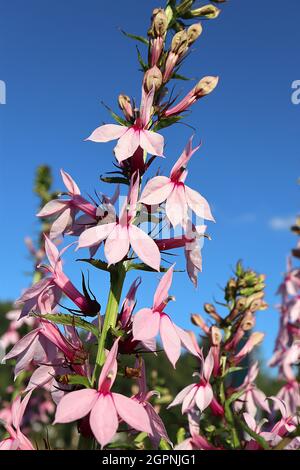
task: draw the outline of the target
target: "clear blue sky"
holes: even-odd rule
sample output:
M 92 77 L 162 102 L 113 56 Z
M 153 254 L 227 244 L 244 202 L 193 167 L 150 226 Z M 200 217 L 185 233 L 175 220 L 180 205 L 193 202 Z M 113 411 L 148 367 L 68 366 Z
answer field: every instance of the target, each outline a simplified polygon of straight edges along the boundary
M 283 7 L 282 0 L 265 1 L 257 0 L 246 1 L 232 0 L 223 6 L 223 13 L 217 20 L 204 23 L 204 32 L 193 55 L 186 61 L 183 72 L 198 79 L 205 75 L 220 75 L 220 82 L 216 91 L 194 107 L 188 122 L 197 129 L 197 136 L 203 140 L 202 150 L 193 159 L 190 166 L 189 183 L 207 197 L 213 208 L 218 223 L 209 227 L 213 240 L 204 246 L 204 269 L 197 292 L 182 274 L 177 274 L 173 289 L 178 301 L 167 309 L 178 324 L 188 327 L 190 312 L 201 312 L 203 302 L 222 297 L 218 285 L 223 285 L 237 259 L 242 258 L 246 264 L 267 275 L 267 298 L 271 309 L 258 315 L 257 327 L 267 333 L 264 353 L 270 355 L 276 333 L 278 317 L 273 306 L 278 301 L 274 294 L 285 267 L 285 258 L 296 239 L 288 232 L 289 221 L 299 210 L 299 190 L 296 183 L 299 173 L 299 143 L 300 107 L 291 104 L 291 82 L 300 78 L 299 59 L 300 30 L 299 26 L 300 4 L 299 0 L 290 0 L 288 8 Z M 38 164 L 47 163 L 53 168 L 56 187 L 61 187 L 58 172 L 61 167 L 72 174 L 84 192 L 105 188 L 99 184 L 99 174 L 111 169 L 112 146 L 82 142 L 92 129 L 104 121 L 109 122 L 110 118 L 100 101 L 116 107 L 116 96 L 120 91 L 139 98 L 141 76 L 137 69 L 135 43 L 121 35 L 119 28 L 142 35 L 148 26 L 151 10 L 163 2 L 134 0 L 105 2 L 98 0 L 0 0 L 0 79 L 7 83 L 7 105 L 0 105 L 1 201 L 2 214 L 0 299 L 16 298 L 29 281 L 24 274 L 30 267 L 23 241 L 25 235 L 33 235 L 38 226 L 34 217 L 37 202 L 32 192 L 33 174 Z M 191 133 L 190 128 L 180 126 L 165 133 L 167 158 L 163 168 L 168 171 Z M 105 303 L 106 281 L 101 273 L 93 271 L 92 284 L 100 302 Z M 157 275 L 146 275 L 144 282 L 150 284 L 139 300 L 140 307 L 150 302 Z M 69 257 L 65 270 L 79 283 L 79 266 L 70 264 Z M 193 85 L 179 81 L 177 91 L 186 91 Z

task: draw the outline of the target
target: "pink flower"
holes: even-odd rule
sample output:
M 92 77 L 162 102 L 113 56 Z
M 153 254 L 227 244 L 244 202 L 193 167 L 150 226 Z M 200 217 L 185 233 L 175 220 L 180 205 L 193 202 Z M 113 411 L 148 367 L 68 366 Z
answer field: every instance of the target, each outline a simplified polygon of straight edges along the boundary
M 168 408 L 175 406 L 182 403 L 182 414 L 192 410 L 196 405 L 202 413 L 208 406 L 213 406 L 215 412 L 219 411 L 218 415 L 224 413 L 222 408 L 214 398 L 213 390 L 209 382 L 214 366 L 214 361 L 212 349 L 211 348 L 203 364 L 203 369 L 201 374 L 196 373 L 193 375 L 199 375 L 200 379 L 198 383 L 191 384 L 184 388 L 175 398 Z M 217 404 L 218 408 L 215 408 Z
M 0 450 L 35 450 L 32 444 L 26 436 L 22 432 L 20 428 L 23 418 L 25 411 L 31 396 L 31 392 L 29 392 L 22 401 L 20 395 L 13 401 L 11 411 L 12 423 L 10 424 L 6 423 L 5 426 L 8 433 L 9 433 L 10 437 L 5 439 L 0 442 Z
M 140 147 L 150 154 L 158 156 L 163 156 L 164 140 L 162 136 L 148 129 L 151 123 L 152 108 L 155 90 L 153 86 L 151 91 L 146 95 L 143 89 L 142 94 L 141 108 L 138 116 L 137 116 L 133 125 L 129 127 L 113 124 L 107 124 L 98 128 L 86 139 L 95 142 L 107 142 L 113 140 L 118 139 L 118 143 L 114 150 L 115 155 L 118 161 L 121 162 L 126 159 L 132 157 L 136 150 Z
M 50 237 L 52 239 L 56 238 L 71 228 L 74 222 L 76 214 L 81 210 L 86 214 L 96 220 L 96 214 L 97 208 L 83 198 L 77 185 L 70 175 L 61 169 L 61 175 L 68 192 L 70 199 L 56 199 L 49 202 L 43 207 L 37 215 L 39 217 L 47 218 L 52 217 L 56 217 L 56 220 L 51 224 Z
M 111 392 L 111 388 L 115 380 L 117 372 L 117 363 L 118 341 L 117 339 L 108 355 L 100 375 L 98 385 L 98 390 L 90 389 L 85 389 L 71 392 L 62 398 L 57 407 L 54 425 L 55 423 L 66 423 L 75 421 L 84 417 L 90 413 L 89 423 L 92 431 L 95 437 L 102 447 L 109 443 L 117 432 L 120 418 L 133 428 L 137 430 L 151 434 L 151 427 L 149 418 L 143 406 L 132 399 L 117 393 Z
M 151 433 L 149 436 L 153 446 L 155 449 L 159 445 L 161 438 L 172 444 L 168 435 L 165 427 L 163 422 L 149 401 L 153 395 L 160 395 L 155 391 L 148 391 L 146 380 L 145 365 L 143 358 L 141 366 L 138 360 L 136 362 L 136 366 L 137 368 L 141 367 L 141 375 L 138 379 L 139 388 L 139 392 L 133 398 L 135 399 L 144 406 L 145 410 L 148 415 L 151 427 Z
M 168 292 L 172 282 L 174 266 L 172 266 L 163 276 L 158 286 L 155 294 L 152 308 L 143 308 L 133 317 L 133 326 L 132 330 L 134 339 L 144 342 L 155 337 L 159 332 L 161 337 L 162 343 L 167 356 L 171 363 L 175 368 L 176 363 L 180 356 L 181 350 L 181 343 L 190 351 L 198 357 L 198 352 L 195 347 L 189 334 L 174 324 L 166 313 L 164 313 L 164 309 L 169 301 Z
M 138 196 L 139 174 L 134 174 L 131 181 L 131 185 L 129 195 L 124 204 L 119 217 L 116 222 L 100 225 L 90 228 L 83 232 L 79 238 L 78 244 L 78 248 L 89 247 L 96 245 L 105 240 L 104 252 L 109 264 L 115 264 L 122 260 L 128 253 L 130 245 L 136 254 L 140 257 L 143 262 L 155 270 L 159 271 L 160 267 L 160 253 L 158 248 L 153 239 L 133 223 L 136 215 L 136 205 Z M 129 204 L 129 210 L 126 209 Z
M 43 279 L 25 291 L 21 298 L 16 302 L 24 304 L 22 311 L 21 317 L 27 314 L 31 311 L 35 310 L 41 313 L 49 313 L 59 301 L 62 292 L 77 305 L 81 312 L 88 316 L 95 316 L 100 310 L 100 306 L 96 300 L 89 297 L 86 291 L 85 296 L 79 292 L 69 279 L 63 272 L 61 256 L 66 251 L 67 247 L 63 249 L 60 253 L 52 241 L 45 235 L 45 250 L 50 264 L 41 266 L 50 276 Z
M 292 380 L 283 385 L 282 387 L 277 394 L 277 398 L 285 403 L 287 411 L 290 415 L 293 415 L 297 413 L 297 409 L 300 407 L 300 386 L 297 380 Z
M 205 198 L 195 191 L 184 184 L 187 174 L 186 166 L 191 157 L 200 146 L 192 149 L 192 138 L 191 138 L 182 154 L 173 167 L 169 177 L 161 176 L 154 177 L 149 181 L 144 189 L 139 201 L 147 205 L 155 205 L 166 201 L 166 214 L 169 220 L 174 227 L 179 224 L 184 227 L 188 224 L 188 209 L 192 210 L 197 216 L 207 220 L 214 221 L 209 205 Z
M 268 402 L 264 393 L 256 387 L 255 382 L 257 376 L 259 371 L 258 362 L 255 362 L 250 368 L 248 373 L 244 380 L 243 384 L 234 391 L 236 392 L 244 390 L 244 393 L 234 403 L 234 408 L 237 412 L 242 410 L 244 406 L 246 410 L 251 416 L 255 417 L 258 407 L 270 413 L 270 410 Z

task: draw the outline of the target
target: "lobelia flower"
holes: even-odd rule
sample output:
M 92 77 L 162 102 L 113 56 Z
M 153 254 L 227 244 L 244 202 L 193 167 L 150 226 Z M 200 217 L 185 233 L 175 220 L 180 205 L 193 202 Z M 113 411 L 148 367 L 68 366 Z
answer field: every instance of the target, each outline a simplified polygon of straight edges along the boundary
M 254 348 L 255 347 L 262 342 L 264 337 L 264 333 L 259 332 L 255 332 L 253 333 L 252 333 L 247 341 L 240 351 L 234 356 L 231 358 L 232 362 L 236 365 L 240 363 Z
M 89 422 L 92 432 L 102 448 L 111 441 L 117 431 L 120 418 L 130 426 L 136 430 L 150 434 L 152 431 L 148 415 L 143 406 L 132 399 L 118 393 L 111 392 L 111 388 L 115 380 L 117 372 L 117 361 L 118 345 L 119 339 L 117 339 L 110 351 L 100 374 L 97 390 L 91 389 L 84 389 L 71 392 L 64 396 L 59 403 L 56 412 L 54 424 L 59 423 L 66 423 L 76 421 L 84 417 L 90 413 Z
M 20 429 L 25 411 L 31 396 L 31 391 L 23 399 L 19 396 L 15 398 L 12 404 L 11 413 L 12 423 L 5 423 L 5 427 L 7 432 L 9 433 L 10 437 L 5 439 L 0 442 L 0 450 L 35 450 L 32 444 L 28 438 L 24 435 Z
M 194 383 L 186 387 L 179 393 L 168 407 L 169 408 L 182 403 L 182 414 L 186 413 L 192 410 L 197 406 L 202 413 L 209 405 L 216 416 L 225 414 L 222 407 L 217 401 L 214 396 L 212 388 L 209 382 L 214 366 L 213 352 L 211 348 L 208 354 L 204 361 L 202 361 L 203 365 L 201 374 L 195 373 L 192 375 L 199 375 L 200 379 L 198 383 Z
M 63 336 L 57 326 L 48 321 L 42 320 L 39 327 L 31 331 L 20 339 L 3 359 L 2 362 L 17 357 L 17 361 L 15 367 L 15 378 L 22 371 L 27 369 L 31 363 L 36 365 L 43 364 L 51 364 L 62 363 L 58 356 L 58 350 L 62 352 L 63 354 L 72 365 L 77 374 L 85 375 L 84 369 L 82 365 L 86 359 L 86 354 L 81 343 L 80 347 L 78 344 L 74 345 Z
M 300 406 L 300 388 L 299 384 L 296 379 L 288 381 L 285 385 L 284 384 L 277 394 L 276 397 L 280 400 L 285 403 L 286 408 L 288 415 L 296 415 L 297 411 Z
M 164 310 L 167 304 L 171 299 L 168 294 L 172 281 L 174 264 L 164 275 L 160 281 L 155 294 L 152 308 L 144 308 L 138 311 L 133 319 L 132 331 L 133 335 L 133 339 L 144 342 L 155 337 L 160 333 L 163 347 L 168 358 L 174 367 L 180 356 L 182 343 L 191 353 L 198 357 L 198 353 L 189 333 L 183 330 L 174 324 Z
M 70 299 L 74 302 L 81 312 L 87 316 L 95 316 L 100 310 L 100 306 L 95 299 L 91 299 L 86 290 L 85 295 L 81 294 L 64 273 L 62 269 L 62 263 L 61 256 L 68 247 L 65 248 L 60 252 L 51 240 L 44 234 L 45 240 L 45 249 L 50 265 L 40 265 L 50 276 L 44 278 L 25 291 L 17 303 L 24 303 L 22 311 L 21 317 L 36 309 L 39 313 L 49 313 L 58 302 L 62 292 Z M 49 290 L 52 294 L 51 301 L 48 299 L 49 295 Z M 43 299 L 45 295 L 47 302 Z
M 121 210 L 119 218 L 114 222 L 95 226 L 84 231 L 79 238 L 78 243 L 78 248 L 91 247 L 105 240 L 104 252 L 109 264 L 109 265 L 117 263 L 123 259 L 128 253 L 130 245 L 143 262 L 159 272 L 161 259 L 159 249 L 151 237 L 134 224 L 136 215 L 136 208 L 138 196 L 139 178 L 139 174 L 135 173 L 132 177 L 129 193 Z
M 145 365 L 144 361 L 142 358 L 141 365 L 137 359 L 136 363 L 136 367 L 141 369 L 141 374 L 138 380 L 139 387 L 139 391 L 133 398 L 137 401 L 144 406 L 145 410 L 148 415 L 151 427 L 151 432 L 149 436 L 153 446 L 155 449 L 159 444 L 161 439 L 164 439 L 172 445 L 163 422 L 158 414 L 153 407 L 149 401 L 153 395 L 159 395 L 159 393 L 155 391 L 148 391 L 146 380 Z
M 182 154 L 173 167 L 169 177 L 163 176 L 157 176 L 153 178 L 148 182 L 141 195 L 140 202 L 147 205 L 155 205 L 166 201 L 166 216 L 174 227 L 180 224 L 181 226 L 186 227 L 188 220 L 188 209 L 194 212 L 197 216 L 207 220 L 214 221 L 209 205 L 206 199 L 197 192 L 184 184 L 187 174 L 186 166 L 192 155 L 198 150 L 200 145 L 192 149 L 192 138 L 191 138 Z
M 202 272 L 202 256 L 201 251 L 203 243 L 202 241 L 205 236 L 205 232 L 207 227 L 205 225 L 193 226 L 189 221 L 186 228 L 186 234 L 182 236 L 166 239 L 154 240 L 160 251 L 164 251 L 179 248 L 184 247 L 184 252 L 186 260 L 186 267 L 188 275 L 192 283 L 197 287 L 198 281 L 198 276 L 199 272 Z
M 68 191 L 68 195 L 71 199 L 56 199 L 49 202 L 40 210 L 37 216 L 44 218 L 54 217 L 57 219 L 51 224 L 50 235 L 50 239 L 56 238 L 68 230 L 72 228 L 77 212 L 82 211 L 94 220 L 96 219 L 96 214 L 97 208 L 95 207 L 81 196 L 80 190 L 75 182 L 70 175 L 61 169 L 61 175 L 64 183 Z
M 266 396 L 262 391 L 258 389 L 254 383 L 257 377 L 259 370 L 258 366 L 258 362 L 255 362 L 250 368 L 247 375 L 244 380 L 241 386 L 235 389 L 234 392 L 245 391 L 234 403 L 234 408 L 237 412 L 241 411 L 244 407 L 248 414 L 255 417 L 258 407 L 270 413 L 270 408 Z
M 106 142 L 117 139 L 119 140 L 114 150 L 115 155 L 118 161 L 121 162 L 133 156 L 137 149 L 140 147 L 144 150 L 152 155 L 159 156 L 163 156 L 164 139 L 161 135 L 150 130 L 148 130 L 151 124 L 151 119 L 153 102 L 155 90 L 154 87 L 146 94 L 143 88 L 142 92 L 141 107 L 138 115 L 135 120 L 134 124 L 129 127 L 115 124 L 107 124 L 97 128 L 86 140 L 89 140 L 95 142 Z
M 213 446 L 204 436 L 200 435 L 199 418 L 198 413 L 194 411 L 190 411 L 186 414 L 188 414 L 189 429 L 191 436 L 175 446 L 175 450 L 221 450 Z M 196 421 L 197 418 L 197 423 Z

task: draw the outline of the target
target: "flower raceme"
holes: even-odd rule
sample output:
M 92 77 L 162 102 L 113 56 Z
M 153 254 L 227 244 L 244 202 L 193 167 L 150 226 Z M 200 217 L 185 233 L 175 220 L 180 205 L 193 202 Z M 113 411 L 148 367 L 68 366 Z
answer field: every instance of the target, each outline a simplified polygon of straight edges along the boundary
M 168 219 L 175 228 L 178 224 L 186 228 L 189 218 L 188 213 L 188 209 L 192 210 L 197 216 L 203 219 L 214 221 L 209 205 L 206 199 L 194 190 L 186 186 L 184 182 L 187 176 L 187 172 L 186 167 L 193 154 L 198 150 L 200 146 L 192 148 L 192 137 L 183 152 L 173 167 L 169 177 L 163 176 L 157 176 L 153 178 L 148 182 L 141 195 L 140 202 L 147 205 L 154 205 L 162 203 L 166 200 L 166 214 Z
M 84 389 L 71 392 L 64 396 L 59 403 L 56 412 L 55 423 L 66 423 L 76 421 L 90 414 L 89 421 L 91 429 L 95 437 L 102 447 L 111 441 L 117 431 L 119 424 L 119 418 L 125 422 L 131 427 L 136 430 L 152 434 L 152 430 L 149 417 L 143 405 L 132 399 L 118 393 L 111 392 L 117 373 L 117 364 L 118 344 L 119 340 L 116 340 L 107 357 L 99 378 L 97 390 L 93 389 Z
M 139 180 L 139 174 L 135 173 L 131 179 L 131 185 L 128 197 L 126 199 L 121 210 L 119 218 L 114 222 L 95 226 L 84 231 L 79 238 L 78 244 L 78 248 L 91 247 L 100 243 L 105 240 L 104 252 L 109 264 L 116 264 L 127 256 L 130 246 L 136 254 L 140 257 L 143 262 L 159 272 L 161 259 L 159 250 L 153 239 L 142 230 L 135 225 L 136 210 L 138 196 Z
M 135 119 L 134 124 L 128 127 L 123 125 L 111 124 L 107 124 L 97 128 L 86 140 L 97 142 L 106 142 L 117 139 L 119 140 L 114 150 L 115 155 L 119 163 L 133 156 L 137 149 L 140 147 L 145 151 L 156 156 L 163 156 L 164 140 L 161 135 L 150 130 L 152 110 L 155 89 L 154 87 L 147 93 L 142 89 L 141 109 Z

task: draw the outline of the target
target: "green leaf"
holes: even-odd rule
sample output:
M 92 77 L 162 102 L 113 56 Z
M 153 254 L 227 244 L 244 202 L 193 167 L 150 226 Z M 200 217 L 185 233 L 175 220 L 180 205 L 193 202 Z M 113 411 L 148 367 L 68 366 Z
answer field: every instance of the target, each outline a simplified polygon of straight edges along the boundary
M 147 65 L 144 61 L 142 56 L 138 48 L 137 46 L 137 48 L 138 60 L 141 66 L 143 71 L 146 72 L 148 70 L 148 66 Z
M 101 181 L 106 183 L 115 184 L 123 184 L 128 185 L 130 184 L 128 180 L 129 179 L 127 179 L 123 177 L 116 177 L 118 176 L 113 177 L 107 176 L 102 176 L 101 174 L 100 179 Z
M 115 120 L 117 122 L 121 125 L 128 127 L 130 127 L 131 124 L 127 121 L 119 116 L 111 110 L 110 111 L 110 112 L 112 116 Z
M 83 329 L 92 333 L 97 337 L 98 337 L 99 333 L 98 328 L 94 325 L 93 324 L 82 319 L 83 318 L 73 316 L 69 314 L 62 314 L 58 313 L 60 314 L 55 314 L 35 315 L 37 316 L 47 320 L 51 321 L 56 324 L 62 325 L 73 326 L 78 328 Z
M 101 260 L 97 260 L 92 258 L 88 259 L 79 259 L 75 260 L 78 261 L 85 262 L 90 264 L 98 269 L 109 272 L 110 271 L 107 263 Z
M 127 271 L 134 270 L 140 270 L 150 272 L 158 272 L 152 268 L 144 263 L 135 263 L 131 262 L 128 264 Z M 164 272 L 168 271 L 169 268 L 167 267 L 162 267 L 161 265 L 160 270 L 160 272 Z M 186 272 L 183 270 L 174 270 L 174 272 Z
M 158 121 L 153 130 L 157 131 L 164 128 L 168 127 L 180 121 L 183 117 L 184 116 L 172 116 L 174 117 L 167 118 L 163 118 Z
M 185 438 L 186 433 L 184 428 L 182 427 L 178 429 L 176 437 L 177 441 L 177 444 L 179 444 L 183 442 Z
M 127 37 L 137 41 L 141 42 L 146 45 L 148 46 L 149 45 L 149 41 L 145 38 L 141 36 L 128 33 L 125 31 L 121 29 L 121 32 Z
M 243 395 L 244 395 L 245 391 L 241 391 L 233 393 L 227 400 L 226 399 L 225 406 L 229 407 L 233 402 L 237 400 Z
M 159 445 L 159 449 L 162 450 L 170 450 L 172 449 L 170 445 L 166 440 L 162 439 L 161 440 Z
M 90 384 L 88 378 L 80 375 L 75 375 L 69 374 L 66 376 L 62 376 L 64 380 L 66 380 L 68 384 L 73 385 L 82 385 L 86 387 L 86 388 L 90 388 Z M 59 379 L 58 380 L 59 382 Z
M 189 78 L 177 73 L 174 73 L 172 76 L 173 79 L 183 80 L 184 81 L 189 81 L 193 79 Z

